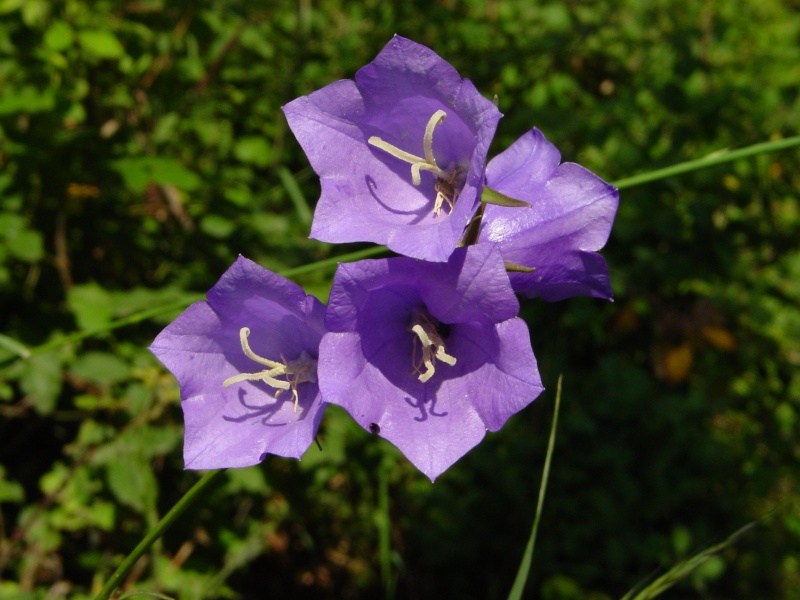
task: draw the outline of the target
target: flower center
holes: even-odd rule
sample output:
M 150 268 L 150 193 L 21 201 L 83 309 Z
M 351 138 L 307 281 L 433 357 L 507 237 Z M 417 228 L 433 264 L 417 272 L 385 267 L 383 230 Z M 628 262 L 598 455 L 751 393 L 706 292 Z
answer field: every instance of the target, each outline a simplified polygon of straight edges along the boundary
M 424 158 L 404 151 L 376 136 L 369 137 L 368 143 L 410 164 L 412 181 L 415 186 L 419 186 L 421 182 L 420 171 L 428 171 L 436 176 L 435 190 L 437 193 L 433 210 L 434 216 L 440 216 L 444 204 L 448 205 L 448 214 L 452 211 L 459 192 L 456 188 L 457 180 L 461 174 L 460 169 L 455 168 L 448 171 L 440 168 L 434 156 L 432 147 L 434 130 L 446 117 L 445 111 L 437 110 L 429 120 L 426 126 L 423 140 Z
M 435 362 L 438 360 L 448 365 L 452 366 L 456 364 L 456 358 L 446 353 L 444 342 L 438 331 L 436 326 L 426 314 L 420 312 L 412 319 L 410 329 L 415 335 L 413 340 L 412 357 L 413 374 L 418 375 L 418 379 L 423 383 L 428 381 L 435 374 Z M 421 357 L 419 350 L 421 346 Z
M 270 368 L 254 373 L 242 373 L 226 379 L 223 383 L 223 387 L 227 388 L 231 385 L 244 381 L 262 381 L 276 389 L 275 398 L 278 398 L 283 391 L 291 389 L 294 402 L 294 413 L 298 412 L 299 395 L 298 397 L 297 387 L 301 383 L 317 381 L 316 370 L 318 362 L 303 350 L 294 361 L 288 361 L 281 355 L 281 362 L 273 361 L 257 355 L 251 348 L 248 341 L 250 329 L 244 326 L 240 331 L 240 341 L 244 354 L 252 360 Z M 285 381 L 275 377 L 285 377 Z

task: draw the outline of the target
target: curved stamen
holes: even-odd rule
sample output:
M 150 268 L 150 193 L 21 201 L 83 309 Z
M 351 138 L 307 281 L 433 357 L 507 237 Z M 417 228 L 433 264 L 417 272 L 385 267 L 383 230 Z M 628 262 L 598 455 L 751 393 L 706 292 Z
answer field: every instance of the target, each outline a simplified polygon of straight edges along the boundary
M 426 161 L 433 165 L 437 164 L 433 154 L 432 144 L 433 140 L 433 133 L 435 128 L 444 121 L 446 114 L 444 110 L 437 110 L 432 116 L 427 123 L 424 135 L 423 143 Z
M 435 373 L 435 361 L 438 360 L 453 367 L 458 360 L 445 352 L 445 345 L 434 324 L 426 315 L 422 314 L 414 319 L 411 330 L 415 335 L 412 350 L 412 358 L 413 374 L 418 375 L 419 382 L 427 382 Z M 422 345 L 422 357 L 417 361 L 417 345 Z
M 434 156 L 432 147 L 434 130 L 440 125 L 447 116 L 445 111 L 437 110 L 431 117 L 426 125 L 423 140 L 424 158 L 405 151 L 385 141 L 379 137 L 373 136 L 368 139 L 368 143 L 411 165 L 411 176 L 413 185 L 417 186 L 421 185 L 421 171 L 431 172 L 437 179 L 435 186 L 437 194 L 434 204 L 434 216 L 440 216 L 444 202 L 452 210 L 458 194 L 454 185 L 459 173 L 458 169 L 451 172 L 446 171 L 439 167 Z
M 245 381 L 261 381 L 276 389 L 275 398 L 279 397 L 283 391 L 291 389 L 294 402 L 294 413 L 298 412 L 299 396 L 296 388 L 300 383 L 316 381 L 316 361 L 305 351 L 301 352 L 298 358 L 289 363 L 281 354 L 281 362 L 273 361 L 258 355 L 251 349 L 248 339 L 250 332 L 250 328 L 244 327 L 240 329 L 240 341 L 243 353 L 253 361 L 271 368 L 254 373 L 243 373 L 230 377 L 223 382 L 223 387 L 227 388 L 231 385 Z M 284 376 L 286 381 L 274 379 L 278 376 Z

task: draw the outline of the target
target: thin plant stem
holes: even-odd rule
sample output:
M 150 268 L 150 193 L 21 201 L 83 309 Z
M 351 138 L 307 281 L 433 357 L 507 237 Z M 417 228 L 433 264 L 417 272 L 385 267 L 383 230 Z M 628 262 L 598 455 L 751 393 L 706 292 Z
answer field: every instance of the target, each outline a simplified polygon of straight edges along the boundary
M 520 600 L 529 576 L 539 524 L 541 518 L 555 442 L 561 397 L 563 376 L 560 375 L 557 384 L 554 412 L 547 449 L 534 520 L 530 536 L 526 547 L 514 582 L 508 597 L 509 600 Z
M 759 143 L 735 150 L 720 150 L 705 157 L 680 163 L 660 169 L 621 179 L 612 183 L 619 189 L 625 189 L 681 174 L 706 168 L 761 154 L 800 146 L 800 135 L 779 140 Z
M 307 226 L 311 223 L 313 214 L 299 185 L 295 177 L 288 168 L 282 166 L 277 169 L 277 173 L 290 199 L 293 203 L 298 217 L 303 224 Z
M 59 348 L 67 344 L 80 341 L 103 334 L 116 329 L 139 323 L 170 312 L 185 309 L 188 303 L 204 299 L 205 295 L 198 294 L 181 300 L 135 313 L 126 317 L 114 320 L 102 327 L 75 333 L 54 339 L 32 348 L 26 348 L 20 344 L 18 352 L 25 358 Z M 27 350 L 27 356 L 21 354 L 23 350 Z
M 330 258 L 305 265 L 284 270 L 277 272 L 281 275 L 287 277 L 293 277 L 307 273 L 328 268 L 334 268 L 340 263 L 351 262 L 379 255 L 389 250 L 384 246 L 375 246 Z
M 164 533 L 202 494 L 226 469 L 220 469 L 205 473 L 195 484 L 169 511 L 154 528 L 150 530 L 135 548 L 123 561 L 107 581 L 105 585 L 95 598 L 95 600 L 108 600 L 112 594 L 119 586 L 138 560 Z
M 661 169 L 644 173 L 612 182 L 619 189 L 626 189 L 662 179 L 761 154 L 800 146 L 800 135 L 779 140 L 760 143 L 734 150 L 722 150 L 700 159 L 683 162 Z M 174 303 L 142 311 L 121 319 L 114 320 L 100 328 L 61 337 L 32 348 L 27 347 L 21 343 L 6 336 L 0 337 L 0 346 L 12 352 L 13 356 L 0 360 L 0 364 L 14 359 L 25 358 L 75 342 L 133 324 L 138 323 L 163 314 L 186 307 L 186 300 L 178 304 Z M 378 246 L 322 260 L 279 272 L 282 276 L 291 277 L 336 266 L 340 262 L 350 262 L 378 255 L 388 250 L 383 246 Z

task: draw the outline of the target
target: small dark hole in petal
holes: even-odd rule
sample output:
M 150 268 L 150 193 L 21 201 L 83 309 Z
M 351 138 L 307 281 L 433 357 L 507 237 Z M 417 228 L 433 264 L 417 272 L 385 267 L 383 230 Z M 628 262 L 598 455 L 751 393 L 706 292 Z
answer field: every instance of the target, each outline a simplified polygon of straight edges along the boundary
M 370 423 L 369 425 L 369 429 L 372 434 L 376 434 L 376 435 L 380 433 L 380 426 L 376 423 Z

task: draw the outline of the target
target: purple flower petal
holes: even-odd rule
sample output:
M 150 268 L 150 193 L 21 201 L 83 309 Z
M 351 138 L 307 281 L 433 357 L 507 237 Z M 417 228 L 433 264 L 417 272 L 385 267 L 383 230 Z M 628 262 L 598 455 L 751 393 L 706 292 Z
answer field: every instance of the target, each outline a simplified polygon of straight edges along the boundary
M 550 302 L 578 295 L 613 299 L 605 259 L 597 253 L 607 241 L 617 208 L 619 196 L 616 188 L 577 164 L 567 163 L 559 165 L 560 154 L 538 129 L 533 129 L 520 138 L 505 151 L 490 161 L 486 172 L 488 186 L 504 194 L 530 203 L 532 208 L 510 208 L 489 205 L 485 211 L 479 241 L 499 244 L 504 260 L 537 269 L 531 273 L 514 272 L 509 275 L 515 291 L 529 297 L 539 296 Z
M 311 237 L 331 243 L 366 241 L 384 244 L 396 252 L 424 260 L 445 261 L 450 256 L 477 207 L 483 183 L 487 151 L 501 114 L 491 102 L 481 96 L 469 80 L 462 80 L 454 68 L 428 48 L 396 35 L 371 63 L 357 72 L 355 81 L 343 80 L 287 104 L 284 109 L 289 124 L 321 180 L 322 192 L 312 223 Z M 437 165 L 455 178 L 458 194 L 452 209 L 445 207 L 439 215 L 433 214 L 440 177 L 426 170 L 421 170 L 419 186 L 412 183 L 411 164 L 370 142 L 373 137 L 416 157 L 425 157 L 424 134 L 431 118 L 440 110 L 446 113 L 444 120 L 432 130 L 432 151 Z
M 208 293 L 208 300 L 193 304 L 159 334 L 149 348 L 179 381 L 185 422 L 184 456 L 186 469 L 207 469 L 248 466 L 261 462 L 267 453 L 299 459 L 312 442 L 324 410 L 317 383 L 311 380 L 297 384 L 298 408 L 295 412 L 292 390 L 285 390 L 277 397 L 278 390 L 263 381 L 241 381 L 222 386 L 229 378 L 262 371 L 265 367 L 244 355 L 240 335 L 241 328 L 250 328 L 249 345 L 257 356 L 280 362 L 285 358 L 290 363 L 304 354 L 316 359 L 320 339 L 324 333 L 324 307 L 316 298 L 306 295 L 300 287 L 240 256 Z
M 377 433 L 397 446 L 431 481 L 482 440 L 486 430 L 497 431 L 510 416 L 534 400 L 543 391 L 525 322 L 515 317 L 519 307 L 507 277 L 499 251 L 490 243 L 457 249 L 448 263 L 427 263 L 401 257 L 340 265 L 334 280 L 326 320 L 329 331 L 320 344 L 319 364 L 320 386 L 325 401 L 343 406 L 364 429 Z M 421 366 L 424 347 L 422 335 L 441 341 L 441 352 L 432 362 L 433 374 Z M 411 329 L 422 324 L 419 334 Z

